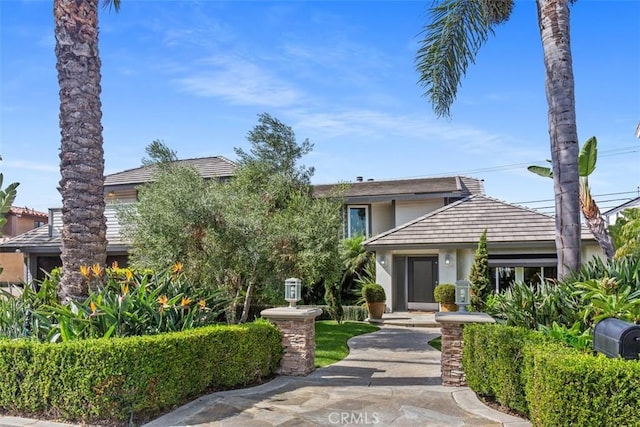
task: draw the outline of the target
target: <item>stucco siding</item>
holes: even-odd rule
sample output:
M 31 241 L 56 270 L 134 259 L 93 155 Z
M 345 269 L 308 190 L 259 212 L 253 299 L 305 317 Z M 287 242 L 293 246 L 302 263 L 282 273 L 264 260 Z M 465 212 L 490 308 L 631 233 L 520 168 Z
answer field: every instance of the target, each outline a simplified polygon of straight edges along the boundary
M 436 199 L 432 200 L 412 201 L 397 201 L 395 207 L 395 226 L 399 226 L 422 216 L 430 212 L 432 212 L 444 206 L 444 202 L 443 199 Z
M 371 235 L 376 235 L 384 232 L 394 227 L 393 218 L 394 217 L 393 206 L 391 202 L 385 203 L 373 203 L 371 206 Z

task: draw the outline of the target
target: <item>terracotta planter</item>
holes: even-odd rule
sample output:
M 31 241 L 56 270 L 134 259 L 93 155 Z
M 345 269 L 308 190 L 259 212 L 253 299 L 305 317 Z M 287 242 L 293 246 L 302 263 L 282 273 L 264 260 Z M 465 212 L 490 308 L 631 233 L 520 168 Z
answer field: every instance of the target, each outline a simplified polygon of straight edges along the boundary
M 454 312 L 458 311 L 458 306 L 454 303 L 440 303 L 440 311 L 443 312 Z
M 372 319 L 382 319 L 383 314 L 385 310 L 386 304 L 385 302 L 374 302 L 372 303 L 367 303 L 367 308 L 369 312 L 369 318 Z

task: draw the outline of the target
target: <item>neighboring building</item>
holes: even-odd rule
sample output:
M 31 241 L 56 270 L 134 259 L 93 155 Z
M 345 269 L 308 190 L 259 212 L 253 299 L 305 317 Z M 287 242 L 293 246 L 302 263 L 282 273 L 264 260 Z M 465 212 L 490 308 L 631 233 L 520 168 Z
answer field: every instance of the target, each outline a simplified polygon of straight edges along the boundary
M 438 305 L 433 298 L 433 288 L 440 283 L 454 283 L 458 280 L 468 279 L 478 241 L 483 230 L 487 229 L 489 264 L 495 290 L 503 289 L 514 280 L 529 282 L 539 282 L 541 277 L 556 278 L 557 264 L 555 241 L 556 230 L 554 217 L 478 194 L 462 199 L 366 240 L 364 244 L 367 249 L 376 252 L 376 281 L 386 289 L 388 308 L 394 311 L 404 311 L 410 309 L 437 310 Z M 587 260 L 594 256 L 602 256 L 602 252 L 588 229 L 582 227 L 582 259 Z
M 54 208 L 49 210 L 49 216 L 47 225 L 28 231 L 0 244 L 0 252 L 22 252 L 25 258 L 26 268 L 25 280 L 29 281 L 35 278 L 39 280 L 44 279 L 44 274 L 61 265 L 60 255 L 61 251 L 61 237 L 62 221 L 61 208 Z M 157 166 L 151 165 L 128 170 L 112 174 L 106 176 L 104 191 L 106 202 L 105 215 L 107 222 L 107 266 L 116 260 L 120 266 L 126 266 L 128 258 L 128 246 L 120 234 L 120 226 L 117 215 L 117 208 L 118 204 L 135 203 L 138 199 L 138 189 L 141 185 L 152 181 Z M 221 156 L 180 160 L 175 163 L 179 165 L 193 167 L 205 178 L 225 180 L 233 176 L 235 168 L 235 163 Z
M 625 209 L 634 208 L 640 208 L 640 196 L 630 200 L 605 212 L 603 215 L 608 225 L 614 225 L 618 217 L 620 217 L 622 213 Z
M 37 211 L 26 207 L 20 207 L 12 206 L 5 216 L 7 222 L 3 227 L 0 242 L 4 242 L 16 236 L 39 227 L 47 223 L 48 217 L 46 213 Z M 24 256 L 22 251 L 15 251 L 8 253 L 0 253 L 0 266 L 3 270 L 0 276 L 0 284 L 7 284 L 5 283 L 18 284 L 24 282 L 25 276 Z

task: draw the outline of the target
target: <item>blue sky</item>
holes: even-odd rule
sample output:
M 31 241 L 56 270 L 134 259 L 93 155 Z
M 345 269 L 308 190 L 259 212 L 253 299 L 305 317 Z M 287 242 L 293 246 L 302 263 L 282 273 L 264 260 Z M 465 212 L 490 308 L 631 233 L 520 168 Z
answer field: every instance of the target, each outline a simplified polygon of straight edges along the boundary
M 552 182 L 528 173 L 525 166 L 550 158 L 542 53 L 534 1 L 517 1 L 511 20 L 498 28 L 468 71 L 448 119 L 437 119 L 417 82 L 415 56 L 428 5 L 428 1 L 159 1 L 123 0 L 120 12 L 100 10 L 100 43 L 105 161 L 106 174 L 140 166 L 146 145 L 158 138 L 177 151 L 180 158 L 222 155 L 235 159 L 233 147 L 247 147 L 246 134 L 257 123 L 257 114 L 267 112 L 293 127 L 300 142 L 307 137 L 316 147 L 303 163 L 316 167 L 315 183 L 353 181 L 357 175 L 376 180 L 461 174 L 485 179 L 486 194 L 510 202 L 543 201 L 525 204 L 552 213 Z M 579 141 L 597 135 L 600 155 L 597 169 L 590 179 L 593 192 L 604 210 L 638 195 L 640 183 L 640 140 L 633 135 L 640 118 L 640 1 L 577 1 L 572 8 L 572 43 Z M 56 187 L 59 180 L 58 86 L 55 67 L 52 0 L 1 0 L 0 7 L 0 167 L 7 182 L 20 181 L 17 204 L 42 210 L 62 205 Z

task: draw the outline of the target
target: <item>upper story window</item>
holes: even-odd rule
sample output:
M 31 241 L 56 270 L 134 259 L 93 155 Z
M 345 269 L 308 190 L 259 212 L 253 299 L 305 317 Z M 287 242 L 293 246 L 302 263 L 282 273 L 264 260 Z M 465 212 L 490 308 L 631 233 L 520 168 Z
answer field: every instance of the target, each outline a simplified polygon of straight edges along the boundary
M 44 223 L 43 221 L 35 220 L 34 223 L 34 228 L 36 228 L 40 227 L 45 224 Z
M 369 236 L 369 206 L 348 206 L 348 238 L 354 237 L 360 235 L 367 237 Z

